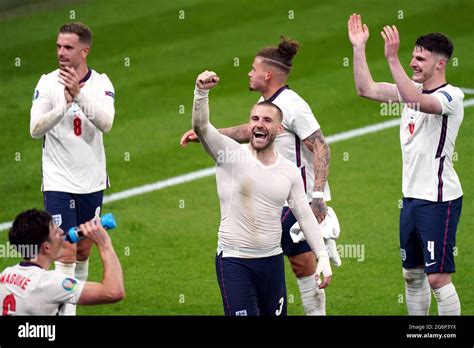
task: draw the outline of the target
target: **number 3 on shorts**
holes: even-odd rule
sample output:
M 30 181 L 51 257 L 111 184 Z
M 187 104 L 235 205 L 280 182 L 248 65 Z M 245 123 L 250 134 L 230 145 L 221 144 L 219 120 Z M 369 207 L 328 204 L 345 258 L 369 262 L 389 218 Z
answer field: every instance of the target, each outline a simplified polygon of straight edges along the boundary
M 284 297 L 281 297 L 279 301 L 280 306 L 278 310 L 275 311 L 275 315 L 278 316 L 281 314 L 284 302 Z

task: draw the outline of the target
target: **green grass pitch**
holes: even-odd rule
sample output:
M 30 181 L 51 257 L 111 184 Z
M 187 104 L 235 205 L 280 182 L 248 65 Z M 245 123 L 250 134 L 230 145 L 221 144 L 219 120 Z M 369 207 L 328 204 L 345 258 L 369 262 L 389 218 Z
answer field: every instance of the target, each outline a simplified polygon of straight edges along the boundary
M 474 42 L 472 38 L 473 1 L 349 1 L 253 1 L 247 0 L 215 1 L 8 1 L 0 4 L 0 178 L 0 223 L 12 220 L 18 212 L 33 207 L 42 208 L 41 179 L 41 141 L 31 139 L 29 132 L 29 113 L 32 93 L 40 75 L 56 69 L 55 42 L 58 28 L 73 16 L 93 28 L 94 42 L 88 62 L 93 69 L 107 73 L 116 88 L 116 117 L 112 131 L 105 136 L 108 170 L 112 184 L 108 194 L 212 166 L 212 162 L 198 144 L 182 150 L 178 144 L 180 134 L 190 128 L 194 78 L 204 69 L 212 69 L 221 76 L 221 84 L 211 93 L 211 120 L 218 128 L 246 122 L 250 108 L 259 96 L 247 89 L 247 75 L 254 55 L 261 46 L 277 43 L 281 34 L 298 39 L 303 45 L 295 60 L 289 84 L 309 102 L 325 134 L 329 135 L 388 120 L 380 114 L 380 105 L 357 97 L 352 72 L 352 49 L 347 37 L 347 18 L 353 12 L 361 13 L 370 30 L 367 56 L 374 80 L 391 81 L 379 32 L 384 24 L 397 24 L 402 39 L 400 55 L 407 69 L 414 41 L 420 35 L 435 31 L 443 32 L 452 38 L 455 48 L 453 64 L 448 68 L 448 81 L 456 86 L 474 88 Z M 127 297 L 120 304 L 78 308 L 78 315 L 221 315 L 223 311 L 214 268 L 219 210 L 214 177 L 199 180 L 104 205 L 104 212 L 114 212 L 120 227 L 110 232 L 124 269 Z M 334 200 L 330 204 L 338 213 L 342 230 L 338 244 L 364 247 L 364 258 L 344 257 L 342 268 L 334 268 L 334 280 L 327 292 L 327 312 L 331 315 L 406 315 L 398 243 L 398 201 L 401 197 L 401 158 L 397 127 L 332 144 L 329 182 Z M 464 206 L 458 230 L 455 283 L 461 300 L 463 314 L 474 315 L 473 265 L 474 225 L 473 202 L 474 184 L 471 178 L 474 148 L 474 108 L 467 108 L 457 143 L 458 160 L 455 165 L 464 189 Z M 288 311 L 291 316 L 303 314 L 296 282 L 287 264 Z M 94 249 L 90 267 L 90 280 L 100 280 L 102 271 L 98 254 Z M 0 259 L 0 269 L 18 261 L 11 259 Z M 7 235 L 4 230 L 0 235 L 0 243 L 5 244 Z M 438 313 L 433 298 L 431 314 Z

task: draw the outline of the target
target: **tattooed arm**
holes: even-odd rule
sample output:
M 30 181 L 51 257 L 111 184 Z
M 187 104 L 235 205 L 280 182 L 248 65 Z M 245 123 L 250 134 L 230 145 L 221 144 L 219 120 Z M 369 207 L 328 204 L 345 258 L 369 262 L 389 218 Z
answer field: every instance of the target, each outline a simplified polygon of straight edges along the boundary
M 250 140 L 250 133 L 248 124 L 244 124 L 242 125 L 228 128 L 218 129 L 219 133 L 225 135 L 239 143 L 248 143 Z M 187 146 L 189 142 L 199 142 L 198 137 L 192 129 L 183 134 L 180 141 L 180 145 L 183 147 Z
M 324 192 L 329 170 L 330 153 L 330 149 L 320 129 L 319 129 L 303 141 L 306 146 L 313 152 L 313 159 L 315 179 L 314 188 L 314 192 Z M 314 213 L 319 223 L 323 221 L 327 213 L 327 208 L 323 198 L 313 198 L 311 206 Z
M 237 126 L 228 128 L 224 128 L 218 129 L 220 133 L 229 137 L 239 143 L 247 143 L 250 141 L 250 137 L 249 124 L 244 124 Z

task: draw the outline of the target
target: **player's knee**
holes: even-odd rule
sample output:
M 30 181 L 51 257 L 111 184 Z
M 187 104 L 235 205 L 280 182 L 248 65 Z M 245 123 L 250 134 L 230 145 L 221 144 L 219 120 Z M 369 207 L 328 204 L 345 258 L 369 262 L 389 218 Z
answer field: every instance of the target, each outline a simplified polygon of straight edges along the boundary
M 407 269 L 403 268 L 403 277 L 407 285 L 413 287 L 422 287 L 426 280 L 426 274 L 425 274 L 423 269 L 421 268 L 411 269 Z
M 314 274 L 316 270 L 316 262 L 314 254 L 311 252 L 307 252 L 305 253 L 288 257 L 290 262 L 291 267 L 293 272 L 297 278 L 306 277 Z
M 428 280 L 431 288 L 433 289 L 437 289 L 442 287 L 447 284 L 451 283 L 451 275 L 447 273 L 434 273 L 428 275 Z
M 89 258 L 91 251 L 92 245 L 92 241 L 88 240 L 82 240 L 77 247 L 77 260 L 80 261 L 85 261 Z
M 77 255 L 77 261 L 81 261 L 84 262 L 88 260 L 90 255 L 90 252 L 86 253 L 85 252 L 81 253 L 78 252 Z
M 75 245 L 70 243 L 65 242 L 63 246 L 63 250 L 61 256 L 56 260 L 65 263 L 74 263 L 76 260 L 77 250 Z

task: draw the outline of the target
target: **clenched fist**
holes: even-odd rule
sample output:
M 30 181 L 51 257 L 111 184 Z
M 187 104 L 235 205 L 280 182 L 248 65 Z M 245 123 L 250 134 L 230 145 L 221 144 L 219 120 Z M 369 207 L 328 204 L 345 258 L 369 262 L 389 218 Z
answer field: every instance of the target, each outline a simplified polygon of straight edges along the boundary
M 219 78 L 215 72 L 206 70 L 206 71 L 202 72 L 197 78 L 196 83 L 196 87 L 199 89 L 205 90 L 209 90 L 211 89 L 218 84 L 219 80 Z

